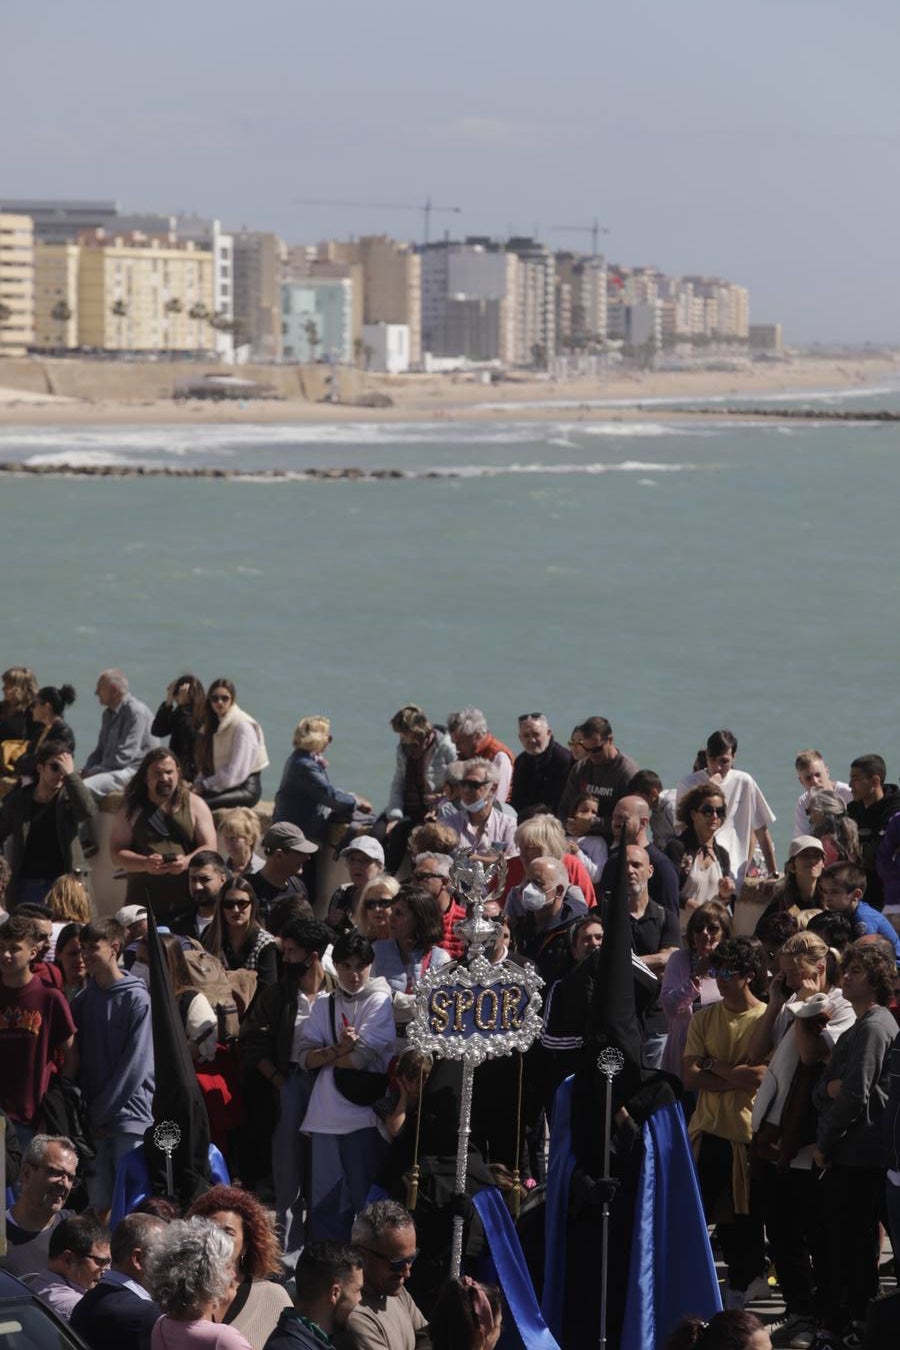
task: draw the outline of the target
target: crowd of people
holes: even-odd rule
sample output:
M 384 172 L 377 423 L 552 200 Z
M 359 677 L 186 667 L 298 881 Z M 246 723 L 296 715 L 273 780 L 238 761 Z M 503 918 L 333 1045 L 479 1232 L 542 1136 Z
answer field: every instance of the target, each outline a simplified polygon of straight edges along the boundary
M 133 695 L 121 670 L 102 671 L 94 691 L 103 709 L 96 747 L 80 761 L 64 715 L 76 691 L 39 684 L 29 669 L 4 671 L 0 726 L 0 1100 L 6 1120 L 9 1199 L 5 1268 L 20 1275 L 97 1350 L 133 1331 L 157 1350 L 291 1346 L 492 1347 L 502 1335 L 503 1299 L 484 1273 L 485 1246 L 469 1203 L 465 1277 L 446 1282 L 454 1195 L 460 1065 L 419 1053 L 406 1042 L 422 975 L 465 960 L 466 903 L 455 883 L 455 863 L 478 859 L 498 875 L 489 960 L 533 964 L 543 981 L 543 1032 L 527 1054 L 476 1071 L 468 1192 L 490 1185 L 539 1197 L 547 1174 L 547 1133 L 561 1082 L 584 1066 L 607 908 L 620 875 L 627 890 L 642 1073 L 663 1077 L 683 1104 L 705 1213 L 727 1270 L 722 1320 L 685 1322 L 672 1345 L 878 1346 L 865 1324 L 900 1326 L 900 1313 L 877 1298 L 882 1229 L 900 1244 L 900 796 L 879 753 L 860 753 L 841 782 L 814 748 L 794 756 L 799 790 L 787 856 L 779 866 L 770 829 L 775 818 L 755 778 L 737 767 L 735 734 L 715 729 L 674 788 L 620 750 L 605 716 L 589 716 L 562 742 L 543 712 L 521 714 L 515 753 L 471 706 L 436 722 L 414 704 L 389 719 L 398 742 L 382 808 L 329 779 L 330 719 L 306 715 L 298 724 L 269 819 L 262 818 L 261 773 L 269 761 L 261 723 L 240 708 L 232 680 L 174 679 L 155 715 Z M 185 1207 L 170 1196 L 122 1191 L 154 1122 L 154 1092 L 162 1071 L 154 1049 L 151 948 L 157 940 L 225 1179 Z M 747 1308 L 766 1292 L 773 1265 L 785 1303 L 784 1318 L 765 1329 Z M 126 886 L 114 904 L 94 872 L 104 850 Z M 418 1205 L 408 1208 L 411 1168 L 418 1178 Z M 113 813 L 106 838 L 98 828 L 99 813 Z

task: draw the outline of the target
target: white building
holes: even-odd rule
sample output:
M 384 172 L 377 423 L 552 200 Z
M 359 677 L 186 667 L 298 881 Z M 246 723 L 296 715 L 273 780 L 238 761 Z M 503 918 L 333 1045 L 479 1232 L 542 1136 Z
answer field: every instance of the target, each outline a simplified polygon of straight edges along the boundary
M 409 370 L 411 361 L 411 346 L 409 325 L 389 323 L 363 324 L 362 335 L 366 368 L 373 371 L 394 374 L 403 373 Z

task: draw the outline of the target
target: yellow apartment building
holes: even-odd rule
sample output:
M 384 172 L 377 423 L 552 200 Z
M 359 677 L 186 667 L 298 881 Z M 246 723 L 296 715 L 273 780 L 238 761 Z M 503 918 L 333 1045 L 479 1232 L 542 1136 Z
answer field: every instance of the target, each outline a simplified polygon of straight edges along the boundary
M 80 249 L 75 243 L 48 244 L 37 241 L 34 252 L 35 267 L 34 274 L 35 302 L 34 344 L 38 349 L 53 351 L 71 350 L 78 346 L 78 288 Z
M 80 346 L 115 351 L 201 352 L 214 349 L 214 334 L 209 322 L 213 312 L 213 253 L 188 241 L 182 243 L 135 234 L 122 237 L 108 237 L 101 230 L 79 237 L 78 302 L 78 334 Z
M 24 354 L 33 341 L 34 333 L 34 250 L 33 225 L 31 217 L 0 212 L 0 356 L 16 356 Z

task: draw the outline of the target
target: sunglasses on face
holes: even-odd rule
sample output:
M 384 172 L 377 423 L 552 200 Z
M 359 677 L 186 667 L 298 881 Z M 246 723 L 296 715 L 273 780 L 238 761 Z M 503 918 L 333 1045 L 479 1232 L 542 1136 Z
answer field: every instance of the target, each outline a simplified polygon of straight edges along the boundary
M 444 880 L 443 876 L 435 872 L 417 871 L 412 873 L 412 879 L 419 881 L 425 881 L 433 879 L 439 879 Z
M 389 1258 L 371 1248 L 364 1247 L 361 1249 L 376 1257 L 384 1263 L 392 1273 L 399 1274 L 407 1267 L 411 1267 L 416 1260 L 419 1254 L 418 1248 L 408 1257 Z
M 464 789 L 472 790 L 474 791 L 479 790 L 486 786 L 486 780 L 480 780 L 462 779 L 460 786 Z
M 221 903 L 224 910 L 237 910 L 242 911 L 251 907 L 253 901 L 247 900 L 226 900 Z
M 231 696 L 226 693 L 224 694 L 214 694 L 210 696 L 210 702 L 212 703 L 231 702 Z
M 703 815 L 709 817 L 715 816 L 720 818 L 724 818 L 726 813 L 726 808 L 723 806 L 717 806 L 710 804 L 705 804 L 698 808 L 698 812 Z
M 369 899 L 364 902 L 364 907 L 366 910 L 389 909 L 392 907 L 392 900 L 387 897 L 382 899 Z

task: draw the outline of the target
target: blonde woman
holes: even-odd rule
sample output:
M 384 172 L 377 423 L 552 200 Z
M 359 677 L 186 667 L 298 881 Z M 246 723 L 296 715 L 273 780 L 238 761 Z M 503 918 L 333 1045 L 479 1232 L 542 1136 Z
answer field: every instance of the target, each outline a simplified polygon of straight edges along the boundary
M 580 858 L 571 850 L 562 825 L 556 817 L 549 814 L 539 814 L 531 817 L 518 826 L 514 837 L 519 856 L 508 860 L 507 881 L 507 899 L 514 890 L 518 895 L 525 878 L 525 870 L 529 864 L 539 858 L 548 857 L 560 860 L 566 868 L 570 882 L 568 898 L 582 898 L 590 909 L 596 904 L 595 890 L 589 874 Z
M 44 903 L 49 908 L 53 922 L 51 941 L 51 946 L 46 959 L 52 961 L 55 955 L 56 940 L 64 926 L 71 923 L 86 924 L 92 921 L 92 909 L 90 897 L 86 888 L 77 875 L 69 873 L 57 878 L 48 892 Z
M 822 1312 L 822 1293 L 828 1274 L 823 1262 L 825 1235 L 817 1192 L 818 1181 L 812 1172 L 816 1120 L 812 1097 L 814 1084 L 840 1036 L 855 1023 L 855 1012 L 838 985 L 839 959 L 817 934 L 804 930 L 786 939 L 778 955 L 779 969 L 771 981 L 767 1009 L 755 1025 L 748 1051 L 749 1062 L 760 1062 L 770 1056 L 752 1111 L 754 1168 L 753 1197 L 765 1224 L 786 1306 L 786 1325 L 792 1336 L 815 1332 L 817 1315 Z
M 247 807 L 236 807 L 226 812 L 221 818 L 219 829 L 225 858 L 234 875 L 249 875 L 261 870 L 265 860 L 256 852 L 262 836 L 260 818 L 253 809 Z
M 338 789 L 331 783 L 328 773 L 328 763 L 322 754 L 332 740 L 329 718 L 319 715 L 302 718 L 293 735 L 294 750 L 286 762 L 275 800 L 273 823 L 288 821 L 301 829 L 308 839 L 317 844 L 324 842 L 329 824 L 350 820 L 356 807 L 365 812 L 371 812 L 371 803 L 359 795 Z
M 393 900 L 400 890 L 400 883 L 393 877 L 383 874 L 365 886 L 352 915 L 353 926 L 371 942 L 389 939 L 391 935 L 390 928 L 390 918 Z

